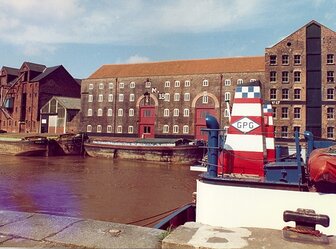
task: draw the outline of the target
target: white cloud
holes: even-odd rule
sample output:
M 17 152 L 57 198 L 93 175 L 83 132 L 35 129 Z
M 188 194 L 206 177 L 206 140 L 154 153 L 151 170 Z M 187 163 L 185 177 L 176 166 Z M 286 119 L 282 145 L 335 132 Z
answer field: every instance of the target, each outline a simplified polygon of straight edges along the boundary
M 131 56 L 127 59 L 125 63 L 130 64 L 138 63 L 149 62 L 150 60 L 151 59 L 145 56 L 134 55 L 132 56 Z
M 120 43 L 124 42 L 131 43 L 137 43 L 150 38 L 171 32 L 177 32 L 182 33 L 229 29 L 237 29 L 241 25 L 246 25 L 250 22 L 247 19 L 256 13 L 263 0 L 238 0 L 234 1 L 228 0 L 173 0 L 169 1 L 141 0 L 124 1 L 120 0 L 97 0 L 93 1 L 85 0 L 18 0 L 12 1 L 0 0 L 0 6 L 2 6 L 2 13 L 0 19 L 0 28 L 2 32 L 1 40 L 16 44 L 22 44 L 27 42 L 48 43 Z
M 57 47 L 55 45 L 39 43 L 26 43 L 21 45 L 22 49 L 24 55 L 29 57 L 34 56 L 41 56 L 45 54 L 52 54 L 56 51 Z

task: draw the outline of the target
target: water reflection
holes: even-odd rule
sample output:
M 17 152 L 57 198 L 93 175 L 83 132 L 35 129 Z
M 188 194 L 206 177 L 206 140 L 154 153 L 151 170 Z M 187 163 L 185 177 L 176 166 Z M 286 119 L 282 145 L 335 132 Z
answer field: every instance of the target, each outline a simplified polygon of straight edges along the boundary
M 0 209 L 44 213 L 79 217 L 116 222 L 127 223 L 157 214 L 175 208 L 191 201 L 191 194 L 196 188 L 197 173 L 188 171 L 190 167 L 163 163 L 147 163 L 142 162 L 73 157 L 52 157 L 46 158 L 2 156 L 0 164 Z

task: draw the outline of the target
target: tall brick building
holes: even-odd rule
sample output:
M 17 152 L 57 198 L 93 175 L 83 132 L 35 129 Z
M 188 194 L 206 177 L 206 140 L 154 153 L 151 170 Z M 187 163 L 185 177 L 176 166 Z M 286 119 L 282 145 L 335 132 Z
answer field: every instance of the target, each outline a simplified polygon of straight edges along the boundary
M 264 80 L 264 57 L 245 57 L 241 58 L 213 59 L 134 64 L 120 65 L 104 65 L 87 79 L 82 81 L 82 92 L 81 105 L 83 130 L 88 132 L 105 133 L 142 137 L 174 137 L 205 138 L 200 129 L 205 126 L 205 113 L 211 113 L 218 117 L 222 124 L 228 124 L 228 112 L 225 100 L 231 100 L 235 85 L 255 80 Z
M 104 65 L 82 82 L 81 94 L 82 125 L 81 130 L 89 132 L 125 136 L 150 137 L 184 137 L 201 139 L 205 137 L 200 130 L 205 125 L 204 120 L 205 113 L 211 113 L 217 116 L 222 128 L 228 124 L 228 113 L 226 100 L 232 100 L 235 87 L 240 84 L 255 80 L 262 81 L 264 99 L 272 102 L 273 106 L 276 130 L 276 137 L 291 138 L 294 130 L 311 130 L 315 136 L 326 138 L 335 138 L 335 75 L 336 33 L 315 21 L 312 21 L 270 48 L 265 48 L 265 56 L 162 62 L 135 64 L 113 65 Z
M 32 132 L 39 132 L 40 124 L 40 108 L 49 100 L 54 96 L 58 96 L 75 97 L 80 98 L 80 83 L 72 77 L 62 65 L 53 67 L 47 67 L 44 65 L 28 62 L 24 62 L 19 69 L 3 66 L 0 72 L 0 90 L 1 94 L 0 111 L 0 129 L 10 132 L 23 132 L 27 133 Z

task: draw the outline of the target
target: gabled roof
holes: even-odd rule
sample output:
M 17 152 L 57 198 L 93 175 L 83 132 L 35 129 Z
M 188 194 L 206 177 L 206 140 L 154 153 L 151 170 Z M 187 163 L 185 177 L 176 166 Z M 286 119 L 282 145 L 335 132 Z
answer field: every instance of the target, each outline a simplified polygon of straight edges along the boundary
M 79 98 L 66 97 L 58 96 L 53 96 L 53 98 L 57 100 L 61 105 L 67 109 L 69 109 L 80 110 L 81 106 L 81 99 Z
M 272 45 L 266 48 L 271 48 L 277 45 L 281 42 L 297 32 L 303 28 L 310 26 L 311 24 L 315 24 L 329 30 L 333 32 L 336 32 L 318 22 L 314 20 L 311 20 L 311 21 L 301 27 L 295 31 L 283 38 L 279 41 Z
M 244 57 L 222 58 L 208 59 L 188 60 L 157 62 L 133 64 L 116 64 L 104 65 L 91 75 L 89 79 L 111 78 L 116 77 L 128 77 L 151 76 L 185 75 L 213 73 L 226 73 L 249 72 L 262 72 L 266 69 L 264 65 L 265 61 L 264 56 L 256 56 L 252 57 Z
M 31 71 L 40 72 L 42 73 L 46 67 L 45 65 L 39 64 L 28 62 L 24 62 L 21 67 L 22 69 L 23 65 L 26 65 Z
M 59 65 L 57 66 L 44 68 L 46 69 L 40 74 L 36 77 L 31 80 L 33 82 L 39 81 L 47 76 L 58 69 L 59 68 L 64 66 L 61 65 Z
M 6 70 L 7 74 L 9 75 L 18 76 L 19 74 L 19 69 L 17 68 L 15 68 L 4 66 L 3 65 L 2 69 Z

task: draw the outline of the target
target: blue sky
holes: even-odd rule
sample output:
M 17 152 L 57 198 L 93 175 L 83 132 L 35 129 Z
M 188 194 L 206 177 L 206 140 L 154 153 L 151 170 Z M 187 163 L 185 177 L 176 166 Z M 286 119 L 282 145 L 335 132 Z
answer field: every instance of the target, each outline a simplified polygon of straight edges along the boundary
M 313 19 L 336 31 L 336 0 L 178 0 L 42 0 L 0 0 L 1 11 L 0 16 L 0 66 L 20 67 L 25 60 L 50 66 L 63 65 L 75 78 L 86 78 L 104 64 L 136 63 L 141 62 L 209 58 L 263 55 L 265 47 L 269 47 L 301 27 Z

